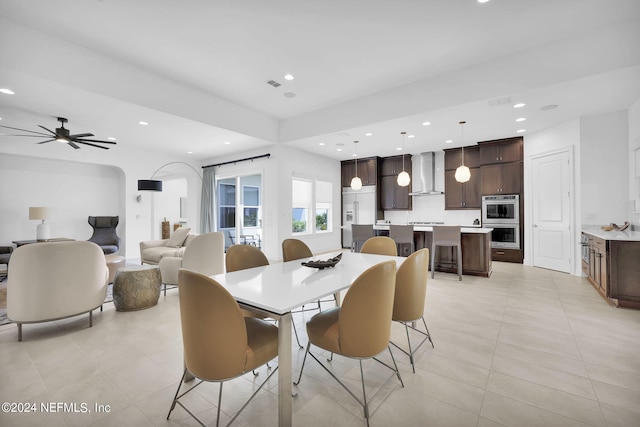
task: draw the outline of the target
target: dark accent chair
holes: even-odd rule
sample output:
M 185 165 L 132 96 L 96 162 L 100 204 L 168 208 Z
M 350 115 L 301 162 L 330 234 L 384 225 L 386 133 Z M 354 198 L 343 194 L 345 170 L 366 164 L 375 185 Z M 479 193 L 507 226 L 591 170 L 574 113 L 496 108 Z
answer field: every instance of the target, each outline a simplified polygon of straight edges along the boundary
M 120 239 L 116 233 L 116 228 L 119 222 L 119 216 L 88 216 L 88 222 L 93 229 L 93 234 L 88 241 L 98 244 L 103 250 L 104 254 L 117 253 L 119 249 Z
M 0 264 L 7 264 L 7 268 L 8 267 L 9 261 L 10 258 L 14 248 L 11 246 L 0 246 Z M 7 276 L 6 271 L 0 271 L 0 280 L 5 280 L 3 279 Z

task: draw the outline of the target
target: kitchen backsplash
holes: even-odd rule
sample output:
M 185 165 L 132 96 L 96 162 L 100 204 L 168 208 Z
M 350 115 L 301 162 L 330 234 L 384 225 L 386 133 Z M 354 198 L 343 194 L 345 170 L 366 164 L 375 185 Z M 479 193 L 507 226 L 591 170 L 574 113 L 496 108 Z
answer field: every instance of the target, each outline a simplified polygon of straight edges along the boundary
M 384 211 L 384 219 L 393 223 L 426 222 L 426 221 L 435 222 L 443 222 L 447 225 L 472 225 L 475 219 L 481 220 L 481 210 L 444 210 L 444 195 L 426 195 L 422 196 L 413 196 L 413 210 L 405 211 Z

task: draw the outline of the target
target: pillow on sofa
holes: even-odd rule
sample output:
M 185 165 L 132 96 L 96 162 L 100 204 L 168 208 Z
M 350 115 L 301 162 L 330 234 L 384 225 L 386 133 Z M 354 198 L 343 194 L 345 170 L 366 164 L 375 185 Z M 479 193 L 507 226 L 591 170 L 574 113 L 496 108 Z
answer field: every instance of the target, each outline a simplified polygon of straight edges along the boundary
M 189 233 L 191 229 L 189 228 L 180 227 L 175 230 L 173 234 L 168 240 L 166 246 L 169 247 L 174 247 L 178 248 L 182 246 Z

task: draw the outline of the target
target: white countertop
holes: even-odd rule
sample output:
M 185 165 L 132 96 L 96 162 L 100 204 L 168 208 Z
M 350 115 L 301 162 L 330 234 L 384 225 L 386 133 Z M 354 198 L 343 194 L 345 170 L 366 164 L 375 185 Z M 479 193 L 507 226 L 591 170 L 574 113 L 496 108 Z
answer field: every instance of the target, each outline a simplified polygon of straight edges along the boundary
M 629 227 L 627 230 L 621 231 L 616 230 L 606 231 L 601 229 L 600 226 L 583 226 L 582 231 L 583 232 L 591 235 L 605 240 L 628 241 L 640 241 L 640 232 L 636 231 L 631 231 Z
M 490 228 L 478 227 L 477 226 L 473 227 L 469 227 L 461 226 L 461 232 L 471 234 L 473 233 L 478 234 L 485 234 L 490 232 L 494 229 Z M 413 225 L 415 231 L 432 232 L 434 227 L 426 225 L 421 225 L 415 224 L 417 225 Z M 374 224 L 374 230 L 389 230 L 391 224 Z

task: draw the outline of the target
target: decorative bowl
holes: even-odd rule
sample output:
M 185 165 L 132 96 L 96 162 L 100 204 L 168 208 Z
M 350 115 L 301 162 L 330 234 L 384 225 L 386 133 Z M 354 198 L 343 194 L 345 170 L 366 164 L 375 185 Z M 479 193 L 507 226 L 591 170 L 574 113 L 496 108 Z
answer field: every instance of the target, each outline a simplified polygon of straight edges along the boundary
M 342 253 L 330 259 L 322 261 L 323 260 L 314 260 L 300 263 L 304 266 L 312 268 L 317 268 L 321 270 L 328 267 L 334 267 L 341 259 Z

